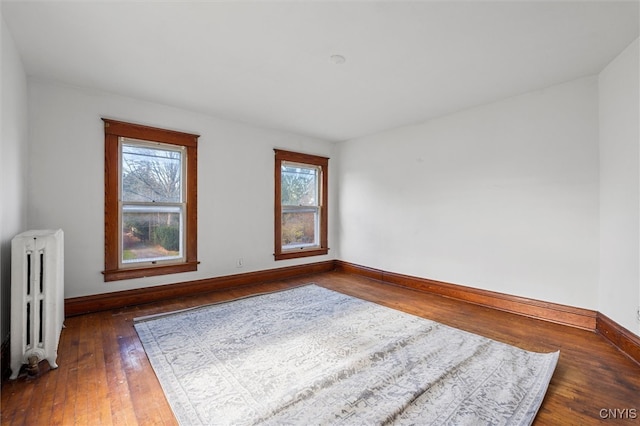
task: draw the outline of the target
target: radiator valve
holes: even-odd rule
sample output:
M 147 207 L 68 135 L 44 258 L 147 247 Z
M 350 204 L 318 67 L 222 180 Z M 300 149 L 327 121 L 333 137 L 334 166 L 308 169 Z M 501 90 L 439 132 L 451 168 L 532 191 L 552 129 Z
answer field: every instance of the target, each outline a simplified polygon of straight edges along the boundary
M 34 377 L 38 375 L 39 373 L 39 360 L 38 356 L 34 355 L 30 356 L 29 355 L 28 362 L 26 369 L 27 375 L 30 377 Z

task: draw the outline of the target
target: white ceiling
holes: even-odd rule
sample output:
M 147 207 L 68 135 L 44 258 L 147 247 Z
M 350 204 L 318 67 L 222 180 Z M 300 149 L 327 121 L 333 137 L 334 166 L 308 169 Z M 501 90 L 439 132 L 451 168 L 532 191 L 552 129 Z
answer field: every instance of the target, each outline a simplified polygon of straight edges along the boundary
M 335 141 L 351 139 L 408 124 L 599 72 L 639 35 L 639 3 L 607 1 L 542 2 L 538 1 L 425 1 L 421 2 L 315 1 L 242 2 L 184 1 L 180 2 L 2 1 L 2 15 L 16 42 L 28 75 L 107 91 L 241 121 Z M 346 57 L 346 63 L 336 66 L 329 59 L 334 53 Z

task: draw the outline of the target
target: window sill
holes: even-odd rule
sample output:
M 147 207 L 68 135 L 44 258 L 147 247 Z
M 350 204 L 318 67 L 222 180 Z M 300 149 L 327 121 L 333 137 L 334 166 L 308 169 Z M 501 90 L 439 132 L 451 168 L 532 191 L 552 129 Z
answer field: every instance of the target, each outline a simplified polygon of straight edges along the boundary
M 329 248 L 315 248 L 313 249 L 302 249 L 283 252 L 274 254 L 275 260 L 281 260 L 299 258 L 308 257 L 313 256 L 324 255 L 328 254 Z
M 139 268 L 131 268 L 111 270 L 107 270 L 103 271 L 104 279 L 105 282 L 129 279 L 139 278 L 185 272 L 196 271 L 199 262 L 192 262 Z

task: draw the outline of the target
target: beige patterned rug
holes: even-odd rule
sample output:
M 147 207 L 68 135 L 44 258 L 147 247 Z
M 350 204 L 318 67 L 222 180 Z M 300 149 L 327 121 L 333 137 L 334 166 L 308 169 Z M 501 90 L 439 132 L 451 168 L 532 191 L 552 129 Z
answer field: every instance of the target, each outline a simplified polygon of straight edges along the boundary
M 178 421 L 184 425 L 246 425 L 259 424 L 320 425 L 337 424 L 360 425 L 391 424 L 449 425 L 530 425 L 541 404 L 558 359 L 559 352 L 544 354 L 531 352 L 311 284 L 278 292 L 269 293 L 159 316 L 135 319 L 135 326 L 150 361 Z

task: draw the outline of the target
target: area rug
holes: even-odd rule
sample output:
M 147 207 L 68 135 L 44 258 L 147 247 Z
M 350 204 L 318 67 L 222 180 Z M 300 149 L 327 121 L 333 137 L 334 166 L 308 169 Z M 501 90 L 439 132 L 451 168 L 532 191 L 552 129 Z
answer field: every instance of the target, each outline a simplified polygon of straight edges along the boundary
M 311 284 L 291 289 L 259 295 L 158 316 L 135 319 L 135 327 L 152 366 L 177 419 L 181 425 L 251 425 L 255 424 L 322 425 L 340 424 L 355 425 L 395 424 L 446 425 L 531 425 L 542 402 L 559 356 L 559 352 L 543 354 L 528 351 Z

